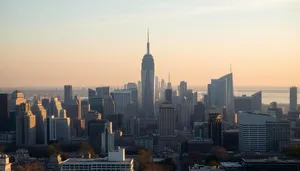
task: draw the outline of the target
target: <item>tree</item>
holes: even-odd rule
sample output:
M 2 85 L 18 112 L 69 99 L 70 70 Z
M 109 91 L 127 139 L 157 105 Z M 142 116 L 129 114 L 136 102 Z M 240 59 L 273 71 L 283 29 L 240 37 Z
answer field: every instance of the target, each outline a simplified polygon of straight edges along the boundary
M 160 164 L 164 165 L 169 166 L 169 168 L 173 171 L 175 171 L 177 169 L 177 165 L 176 164 L 172 158 L 168 158 L 163 161 L 158 164 Z
M 141 171 L 145 170 L 152 162 L 152 151 L 150 150 L 143 149 L 139 149 L 138 153 L 139 169 Z
M 205 161 L 205 165 L 213 166 L 217 166 L 221 164 L 220 163 L 219 158 L 215 155 L 211 155 L 207 156 Z

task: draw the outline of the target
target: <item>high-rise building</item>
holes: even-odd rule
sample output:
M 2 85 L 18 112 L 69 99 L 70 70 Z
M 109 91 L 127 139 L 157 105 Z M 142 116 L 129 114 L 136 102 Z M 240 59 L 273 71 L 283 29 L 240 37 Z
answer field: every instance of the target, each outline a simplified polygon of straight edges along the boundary
M 116 113 L 119 114 L 124 114 L 125 110 L 127 106 L 131 101 L 131 90 L 128 90 L 125 89 L 121 90 L 115 90 L 112 94 L 113 100 L 115 101 L 116 107 Z
M 291 87 L 290 90 L 290 111 L 293 112 L 297 111 L 297 87 Z
M 180 106 L 181 106 L 179 110 L 178 108 L 179 115 L 178 113 L 178 118 L 179 124 L 182 129 L 189 128 L 191 127 L 191 117 L 194 111 L 194 107 L 192 103 L 188 102 L 186 98 L 185 97 L 183 102 L 181 102 Z
M 62 109 L 60 113 L 61 113 L 60 117 L 58 117 L 50 116 L 46 118 L 45 129 L 45 142 L 47 142 L 47 143 L 52 140 L 62 141 L 65 142 L 69 142 L 71 139 L 71 128 L 70 126 L 71 122 L 70 118 L 66 117 L 66 113 L 64 109 Z
M 166 89 L 165 92 L 165 102 L 172 103 L 172 89 Z
M 48 98 L 43 98 L 41 101 L 42 105 L 47 112 L 50 105 L 50 99 Z
M 134 117 L 138 117 L 137 104 L 137 103 L 130 102 L 127 106 L 125 110 L 124 115 L 125 123 L 129 118 Z
M 104 116 L 105 114 L 103 110 L 103 98 L 99 97 L 94 97 L 90 99 L 89 98 L 90 110 L 93 110 L 98 111 L 98 112 L 103 114 Z M 108 97 L 110 96 L 105 96 Z M 105 97 L 104 98 L 105 100 Z
M 35 145 L 36 143 L 36 119 L 35 115 L 33 115 L 30 109 L 30 104 L 26 102 L 19 105 L 18 105 L 17 109 L 18 111 L 17 112 L 18 114 L 16 118 L 16 145 Z
M 101 120 L 102 118 L 102 116 L 99 112 L 95 111 L 90 111 L 87 113 L 83 114 L 83 119 L 85 120 L 85 124 L 86 128 L 88 126 L 88 122 L 94 120 Z
M 164 103 L 160 105 L 159 109 L 158 126 L 159 133 L 160 137 L 171 136 L 175 136 L 175 108 L 172 104 L 168 103 Z
M 127 82 L 127 89 L 137 89 L 137 84 L 133 82 L 129 82 L 128 84 Z
M 10 115 L 9 117 L 10 112 L 9 101 L 9 95 L 7 94 L 1 93 L 0 96 L 0 132 L 2 132 L 10 130 Z
M 193 93 L 193 105 L 196 105 L 198 101 L 198 93 L 199 92 L 195 91 Z
M 112 123 L 112 127 L 113 131 L 120 130 L 124 128 L 125 127 L 124 124 L 124 114 L 116 114 L 112 115 L 109 115 L 105 118 Z
M 154 61 L 153 57 L 150 53 L 149 33 L 148 31 L 147 51 L 148 52 L 144 55 L 142 63 L 141 77 L 142 83 L 142 107 L 143 117 L 147 118 L 155 116 L 154 115 L 154 71 L 155 73 Z
M 187 88 L 187 82 L 183 81 L 181 81 L 179 87 L 179 96 L 181 101 L 183 101 L 186 94 Z
M 24 145 L 35 145 L 36 143 L 36 117 L 30 110 L 26 112 L 24 118 L 24 129 L 23 127 L 24 131 L 24 138 L 25 140 Z
M 82 100 L 81 103 L 81 114 L 83 115 L 89 112 L 90 110 L 90 105 L 88 101 L 89 100 Z
M 212 79 L 210 84 L 208 84 L 208 103 L 207 107 L 210 108 L 215 108 L 220 112 L 223 108 L 225 106 L 228 112 L 228 121 L 231 123 L 235 122 L 234 121 L 234 100 L 233 81 L 233 77 L 232 73 L 229 74 L 224 76 L 218 79 Z
M 159 85 L 159 80 L 158 76 L 155 76 L 155 101 L 158 101 L 159 99 L 159 90 L 160 92 Z
M 96 91 L 92 89 L 89 88 L 88 91 L 88 98 L 89 100 L 95 97 L 96 97 Z
M 106 120 L 93 120 L 88 123 L 88 132 L 89 140 L 92 146 L 95 150 L 96 152 L 107 153 L 113 150 L 114 148 L 114 135 L 112 131 L 112 123 Z
M 267 139 L 266 137 L 268 136 L 266 122 L 275 122 L 276 118 L 270 115 L 257 113 L 249 112 L 239 112 L 238 115 L 238 122 L 240 131 L 239 134 L 239 150 L 242 152 L 266 152 L 267 150 Z
M 48 116 L 50 116 L 54 115 L 54 117 L 58 117 L 61 109 L 62 109 L 62 107 L 61 102 L 57 99 L 59 98 L 51 98 L 50 105 L 47 112 Z
M 45 135 L 44 134 L 44 126 L 47 115 L 47 112 L 42 105 L 38 100 L 35 100 L 33 106 L 31 108 L 32 113 L 36 116 L 36 136 L 37 144 L 45 144 L 44 139 Z
M 73 93 L 72 86 L 70 85 L 65 85 L 64 88 L 64 103 L 66 104 L 70 103 L 73 99 Z
M 209 112 L 208 121 L 208 137 L 212 139 L 214 144 L 214 145 L 219 146 L 223 145 L 222 144 L 222 125 L 221 114 L 213 110 Z
M 202 102 L 197 102 L 197 103 L 194 107 L 194 121 L 197 122 L 205 122 L 205 104 Z
M 165 99 L 165 96 L 164 98 L 165 94 L 165 89 L 167 88 L 166 85 L 165 81 L 163 78 L 160 83 L 160 98 L 158 98 L 162 101 L 166 100 Z
M 103 105 L 102 105 L 103 107 L 103 117 L 107 117 L 105 116 L 116 114 L 116 104 L 112 97 L 110 96 L 107 96 L 103 97 L 103 103 L 102 101 Z
M 234 99 L 235 109 L 235 113 L 238 113 L 240 111 L 247 111 L 251 112 L 254 111 L 259 112 L 261 110 L 262 100 L 262 95 L 261 91 L 258 92 L 250 96 L 242 95 L 244 96 L 236 97 Z
M 98 97 L 103 98 L 101 97 L 108 96 L 110 95 L 110 87 L 108 86 L 104 87 L 98 87 L 96 88 L 97 96 Z
M 142 82 L 140 81 L 139 80 L 137 85 L 138 95 L 138 111 L 139 109 L 139 112 L 142 107 Z
M 277 105 L 277 103 L 276 102 L 272 102 L 271 101 L 270 106 L 268 109 L 268 114 L 273 115 L 271 116 L 276 116 L 276 120 L 278 121 L 282 121 L 283 119 L 283 112 L 282 108 L 278 108 Z
M 208 123 L 206 122 L 194 122 L 194 138 L 197 139 L 208 138 Z
M 11 95 L 11 97 L 10 110 L 13 110 L 14 111 L 16 106 L 17 106 L 21 104 L 26 102 L 26 100 L 24 94 L 22 93 L 18 90 L 14 91 Z
M 274 152 L 278 151 L 278 145 L 280 141 L 289 141 L 290 139 L 290 122 L 286 121 L 272 122 L 268 121 L 264 124 L 266 124 L 266 147 L 268 152 Z
M 73 119 L 81 119 L 81 101 L 80 97 L 75 96 L 75 99 L 71 100 L 66 106 L 67 117 L 70 117 L 71 121 Z
M 125 133 L 127 135 L 139 136 L 140 134 L 140 119 L 136 117 L 131 117 L 128 121 L 127 119 Z

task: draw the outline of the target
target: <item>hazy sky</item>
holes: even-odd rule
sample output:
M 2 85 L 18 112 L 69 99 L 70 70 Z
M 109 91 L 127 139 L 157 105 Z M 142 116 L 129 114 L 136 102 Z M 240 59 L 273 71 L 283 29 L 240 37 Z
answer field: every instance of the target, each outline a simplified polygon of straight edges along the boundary
M 142 58 L 146 51 L 146 36 L 147 28 L 150 29 L 151 52 L 155 60 L 155 75 L 166 79 L 170 71 L 173 85 L 178 84 L 182 80 L 187 81 L 189 85 L 205 85 L 210 82 L 210 78 L 217 78 L 228 73 L 232 64 L 235 85 L 252 85 L 281 86 L 300 85 L 300 0 L 152 0 L 106 0 L 82 1 L 72 0 L 68 1 L 14 0 L 0 0 L 0 87 L 6 86 L 61 86 L 65 84 L 71 84 L 75 86 L 120 85 L 127 82 L 140 80 Z

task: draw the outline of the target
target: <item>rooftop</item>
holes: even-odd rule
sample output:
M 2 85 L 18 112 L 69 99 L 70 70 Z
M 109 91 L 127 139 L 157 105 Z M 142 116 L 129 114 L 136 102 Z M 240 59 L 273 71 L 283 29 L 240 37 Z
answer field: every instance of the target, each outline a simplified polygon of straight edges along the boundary
M 88 163 L 102 163 L 106 162 L 107 164 L 107 162 L 112 163 L 122 163 L 127 164 L 132 163 L 130 162 L 134 159 L 128 158 L 127 158 L 123 161 L 110 161 L 109 162 L 108 157 L 104 157 L 106 158 L 96 158 L 90 159 L 74 158 L 70 158 L 62 162 L 62 164 L 73 164 Z
M 242 165 L 238 162 L 221 162 L 221 165 L 224 167 L 242 167 Z
M 300 160 L 296 160 L 288 159 L 286 160 L 280 159 L 277 157 L 269 157 L 271 158 L 259 159 L 245 159 L 243 158 L 242 160 L 247 163 L 247 162 L 252 163 L 264 163 L 269 162 L 284 163 L 300 163 Z

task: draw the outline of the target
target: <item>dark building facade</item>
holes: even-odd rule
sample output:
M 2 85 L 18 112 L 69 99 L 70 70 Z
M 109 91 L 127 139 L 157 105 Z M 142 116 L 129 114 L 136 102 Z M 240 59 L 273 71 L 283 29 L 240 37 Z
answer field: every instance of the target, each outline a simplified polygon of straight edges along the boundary
M 221 146 L 222 144 L 222 127 L 221 114 L 216 112 L 211 112 L 210 114 L 209 112 L 208 127 L 208 137 L 212 139 L 213 140 L 213 144 L 217 146 Z
M 64 104 L 67 104 L 71 102 L 73 98 L 72 87 L 71 85 L 65 85 L 64 88 Z
M 172 103 L 172 89 L 166 89 L 165 92 L 165 101 L 169 103 Z
M 227 149 L 229 151 L 237 151 L 239 148 L 239 130 L 225 130 L 223 133 L 223 147 Z
M 201 102 L 197 102 L 197 103 L 194 107 L 194 122 L 198 121 L 199 122 L 204 122 L 205 120 L 205 104 Z
M 9 99 L 9 95 L 7 94 L 0 94 L 0 132 L 7 131 L 11 130 L 10 129 L 10 112 Z

